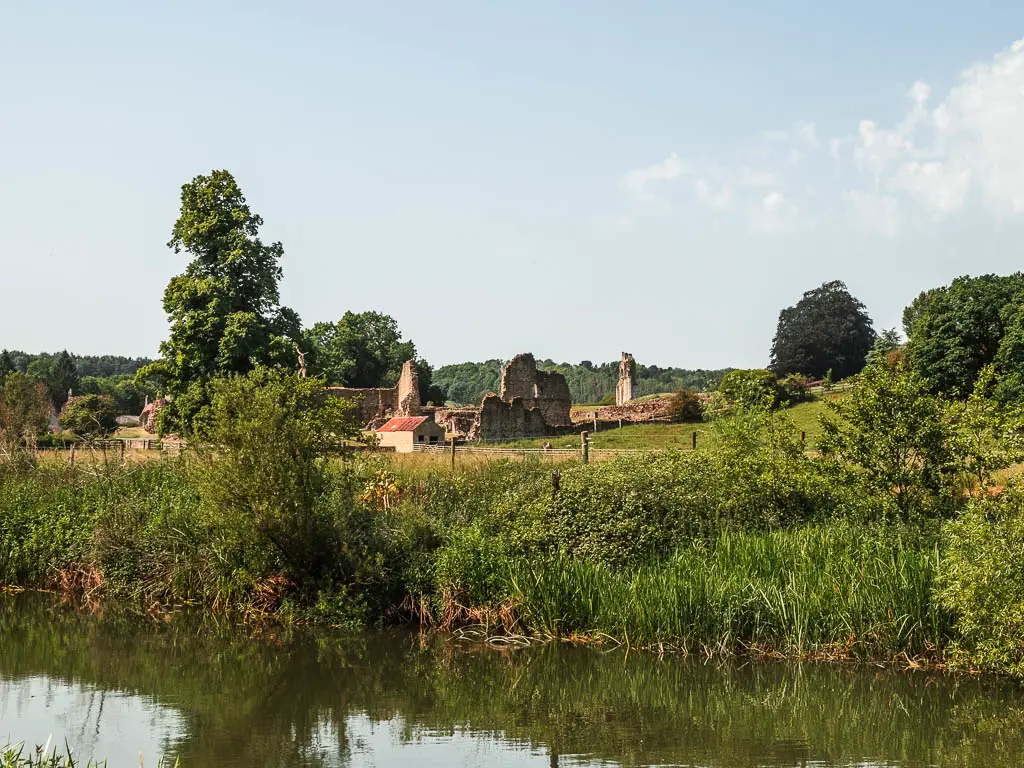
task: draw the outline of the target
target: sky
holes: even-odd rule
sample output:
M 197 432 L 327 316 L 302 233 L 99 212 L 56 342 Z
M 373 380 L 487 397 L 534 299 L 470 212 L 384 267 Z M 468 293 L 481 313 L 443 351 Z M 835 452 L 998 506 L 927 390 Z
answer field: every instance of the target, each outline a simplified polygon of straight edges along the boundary
M 878 329 L 899 326 L 902 310 L 919 292 L 965 274 L 1016 272 L 1024 258 L 1024 2 L 685 2 L 681 0 L 520 2 L 203 2 L 151 3 L 6 0 L 0 4 L 0 348 L 153 356 L 168 332 L 161 293 L 188 258 L 167 248 L 183 183 L 213 169 L 229 169 L 264 222 L 262 238 L 284 243 L 282 298 L 308 324 L 371 308 L 391 315 L 432 365 L 534 353 L 539 359 L 608 361 L 630 350 L 639 363 L 694 368 L 766 365 L 779 311 L 825 281 L 841 279 L 866 306 Z

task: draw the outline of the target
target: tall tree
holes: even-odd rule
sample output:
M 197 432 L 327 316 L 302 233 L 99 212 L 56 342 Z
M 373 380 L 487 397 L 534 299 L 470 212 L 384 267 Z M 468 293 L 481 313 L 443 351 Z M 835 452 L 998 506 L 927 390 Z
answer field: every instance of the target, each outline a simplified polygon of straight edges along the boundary
M 33 440 L 39 434 L 45 432 L 49 423 L 52 409 L 45 384 L 39 380 L 18 372 L 9 374 L 0 395 L 0 443 L 16 443 L 26 440 Z
M 48 396 L 55 410 L 59 411 L 68 400 L 69 395 L 77 391 L 80 381 L 78 370 L 72 357 L 66 350 L 54 355 L 40 355 L 28 368 L 28 374 L 44 382 Z
M 284 250 L 279 241 L 266 246 L 258 237 L 263 218 L 252 212 L 232 174 L 222 170 L 198 176 L 181 188 L 181 211 L 168 244 L 177 254 L 184 250 L 192 258 L 184 273 L 171 279 L 162 302 L 171 322 L 170 338 L 160 345 L 161 359 L 139 370 L 139 379 L 160 381 L 170 402 L 162 412 L 161 429 L 190 433 L 210 401 L 210 384 L 214 378 L 232 373 L 246 373 L 259 365 L 293 368 L 297 365 L 296 342 L 302 336 L 298 314 L 280 304 L 278 284 L 283 274 L 279 262 Z
M 396 319 L 388 315 L 372 311 L 357 313 L 348 311 L 335 323 L 319 322 L 304 332 L 304 341 L 309 354 L 308 365 L 311 373 L 324 376 L 329 384 L 353 387 L 381 387 L 395 385 L 405 361 L 416 358 L 416 348 L 412 341 L 403 341 Z
M 4 385 L 8 376 L 16 371 L 15 365 L 12 357 L 10 353 L 6 348 L 0 352 L 0 387 L 1 389 Z
M 876 335 L 864 304 L 851 295 L 843 281 L 831 281 L 805 293 L 795 306 L 784 309 L 780 312 L 777 330 L 771 349 L 771 370 L 777 374 L 799 373 L 821 379 L 831 369 L 833 378 L 840 379 L 857 373 L 864 367 L 867 354 L 871 350 Z
M 1024 294 L 1024 274 L 1017 273 L 1006 276 L 989 274 L 977 277 L 961 276 L 949 285 L 923 292 L 904 311 L 904 328 L 908 337 L 907 353 L 912 365 L 926 380 L 931 391 L 963 399 L 972 392 L 980 372 L 990 363 L 1000 362 L 999 376 L 1013 375 L 1020 367 L 1020 355 L 1017 350 L 1020 333 L 1012 333 L 1010 338 L 1015 348 L 1000 355 L 1000 348 L 1008 331 L 1017 321 L 1016 298 Z

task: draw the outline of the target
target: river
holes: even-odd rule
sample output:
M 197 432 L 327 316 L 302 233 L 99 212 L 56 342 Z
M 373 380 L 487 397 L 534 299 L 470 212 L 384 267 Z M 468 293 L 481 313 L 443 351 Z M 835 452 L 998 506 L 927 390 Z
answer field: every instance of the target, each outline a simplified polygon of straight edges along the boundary
M 359 635 L 240 628 L 224 623 L 142 618 L 107 609 L 101 614 L 62 607 L 46 594 L 0 595 L 0 740 L 73 745 L 79 758 L 107 758 L 111 767 L 152 765 L 179 756 L 183 767 L 326 766 L 982 766 L 996 768 L 1021 765 L 1024 758 L 1024 685 L 1002 679 L 887 670 L 876 666 L 713 661 L 554 644 L 502 651 L 434 634 L 390 630 Z

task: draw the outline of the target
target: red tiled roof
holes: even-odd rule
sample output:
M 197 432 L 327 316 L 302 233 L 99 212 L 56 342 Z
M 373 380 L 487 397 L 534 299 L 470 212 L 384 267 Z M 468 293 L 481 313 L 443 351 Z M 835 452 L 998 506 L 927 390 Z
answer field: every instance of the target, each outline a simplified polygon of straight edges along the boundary
M 399 417 L 393 418 L 376 430 L 378 432 L 398 432 L 413 431 L 426 421 L 428 417 L 424 416 L 422 417 Z

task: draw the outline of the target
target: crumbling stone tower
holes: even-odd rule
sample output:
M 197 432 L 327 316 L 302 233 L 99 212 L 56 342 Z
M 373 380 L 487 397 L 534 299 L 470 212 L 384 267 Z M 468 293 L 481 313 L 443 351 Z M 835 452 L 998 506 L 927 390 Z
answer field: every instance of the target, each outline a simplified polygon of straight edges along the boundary
M 616 388 L 616 405 L 620 406 L 630 402 L 633 398 L 633 392 L 635 381 L 635 375 L 636 365 L 633 356 L 626 352 L 622 352 L 619 370 L 619 379 Z

